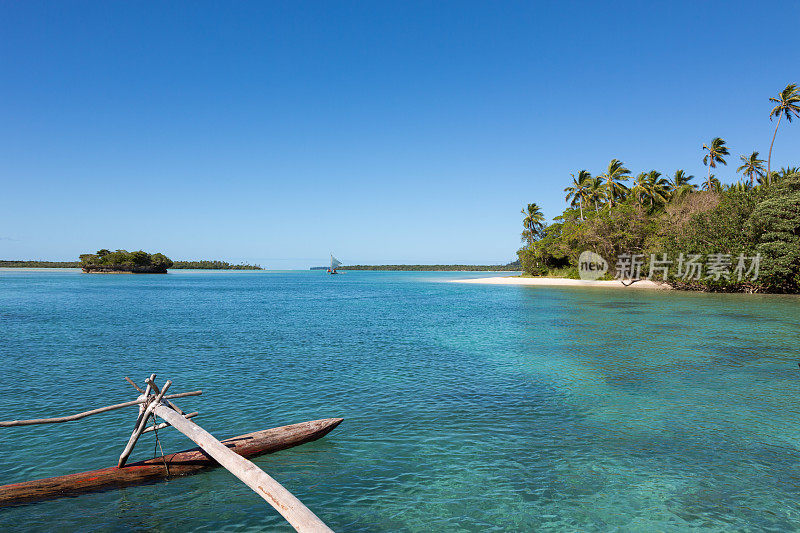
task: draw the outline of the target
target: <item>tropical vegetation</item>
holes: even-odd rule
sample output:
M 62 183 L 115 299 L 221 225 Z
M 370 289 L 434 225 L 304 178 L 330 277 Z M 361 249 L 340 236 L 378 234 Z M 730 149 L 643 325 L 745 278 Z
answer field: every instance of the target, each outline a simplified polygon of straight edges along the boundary
M 644 261 L 642 277 L 648 276 L 648 267 L 658 258 L 674 267 L 659 276 L 679 288 L 716 291 L 777 292 L 800 292 L 800 169 L 791 165 L 774 172 L 770 168 L 772 147 L 781 117 L 788 123 L 800 115 L 800 94 L 796 85 L 790 84 L 775 98 L 769 98 L 775 105 L 768 117 L 778 119 L 766 162 L 755 149 L 739 156 L 738 180 L 725 184 L 713 173 L 726 165 L 731 152 L 724 138 L 716 137 L 702 145 L 702 162 L 708 170 L 700 188 L 693 181 L 695 177 L 680 168 L 667 176 L 658 170 L 643 170 L 634 175 L 621 159 L 613 158 L 597 178 L 585 169 L 573 174 L 565 192 L 566 209 L 548 225 L 537 204 L 529 204 L 523 211 L 522 248 L 517 252 L 523 269 L 528 275 L 562 275 L 578 278 L 578 258 L 583 251 L 593 251 L 603 256 L 611 264 L 607 277 L 614 277 L 615 267 L 634 255 Z M 717 260 L 712 275 L 690 276 L 681 271 L 688 259 L 695 256 Z

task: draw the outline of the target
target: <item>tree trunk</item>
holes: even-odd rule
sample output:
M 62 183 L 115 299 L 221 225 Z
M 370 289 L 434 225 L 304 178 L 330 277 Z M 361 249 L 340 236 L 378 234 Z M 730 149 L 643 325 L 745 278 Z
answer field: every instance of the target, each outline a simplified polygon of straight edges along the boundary
M 776 125 L 769 151 L 768 157 L 767 180 L 767 184 L 771 183 L 772 178 L 771 173 L 771 155 L 774 143 L 780 122 L 782 118 L 782 114 L 779 114 L 779 119 Z

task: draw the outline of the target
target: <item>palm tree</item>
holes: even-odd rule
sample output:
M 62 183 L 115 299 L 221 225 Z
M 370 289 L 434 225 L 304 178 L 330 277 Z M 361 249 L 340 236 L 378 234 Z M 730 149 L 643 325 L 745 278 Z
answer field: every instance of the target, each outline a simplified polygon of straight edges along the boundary
M 570 207 L 574 207 L 578 203 L 580 207 L 580 219 L 584 220 L 583 211 L 584 203 L 586 199 L 588 187 L 588 181 L 592 178 L 590 173 L 585 170 L 580 170 L 577 177 L 572 173 L 572 184 L 563 190 L 568 193 L 564 200 L 570 202 Z
M 587 186 L 586 195 L 587 203 L 593 204 L 595 208 L 595 211 L 599 211 L 600 205 L 605 196 L 604 193 L 602 181 L 596 177 L 592 177 L 587 180 L 586 188 Z
M 660 171 L 652 170 L 646 175 L 645 186 L 645 190 L 650 202 L 651 209 L 654 208 L 656 203 L 662 205 L 666 203 L 670 195 L 669 190 L 669 181 L 662 177 Z
M 630 170 L 624 167 L 624 163 L 616 159 L 612 159 L 609 164 L 606 172 L 599 177 L 605 181 L 605 194 L 609 202 L 609 209 L 613 208 L 615 199 L 623 199 L 628 191 L 628 188 L 621 182 L 628 181 L 630 174 Z
M 695 177 L 692 175 L 687 175 L 684 170 L 680 169 L 675 172 L 673 177 L 669 182 L 668 186 L 669 188 L 670 197 L 674 199 L 679 198 L 692 191 L 696 190 L 696 185 L 689 183 Z
M 759 152 L 754 150 L 749 157 L 742 155 L 739 157 L 743 164 L 736 170 L 745 176 L 749 178 L 751 187 L 754 187 L 754 177 L 762 178 L 765 174 L 763 163 L 765 161 L 758 158 Z
M 721 182 L 711 173 L 707 182 L 703 184 L 702 189 L 706 191 L 710 191 L 721 192 L 722 188 Z
M 702 149 L 708 152 L 703 159 L 703 164 L 708 166 L 708 180 L 706 190 L 711 190 L 712 186 L 711 181 L 711 169 L 716 167 L 718 162 L 727 165 L 727 163 L 724 159 L 724 156 L 730 155 L 725 142 L 721 137 L 715 137 L 712 141 L 710 145 L 703 144 Z
M 534 203 L 527 204 L 527 210 L 525 209 L 521 210 L 521 214 L 525 215 L 523 222 L 523 226 L 525 230 L 522 235 L 530 244 L 540 233 L 544 226 L 545 219 L 538 205 Z
M 630 194 L 636 199 L 638 203 L 643 205 L 645 201 L 647 194 L 647 180 L 648 174 L 644 172 L 640 172 L 633 181 L 633 185 L 630 189 Z
M 771 177 L 771 154 L 778 128 L 782 117 L 785 116 L 788 122 L 792 121 L 793 115 L 796 117 L 800 116 L 800 91 L 796 84 L 790 84 L 780 93 L 778 98 L 770 98 L 770 101 L 777 104 L 770 112 L 770 120 L 776 116 L 778 119 L 769 151 L 767 163 L 767 175 Z

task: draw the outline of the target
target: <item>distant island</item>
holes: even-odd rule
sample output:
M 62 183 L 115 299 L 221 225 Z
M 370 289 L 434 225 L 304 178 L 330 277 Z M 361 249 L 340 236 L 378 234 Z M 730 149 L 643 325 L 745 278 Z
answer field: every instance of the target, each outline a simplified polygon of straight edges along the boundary
M 79 256 L 81 269 L 86 273 L 147 273 L 156 274 L 167 273 L 167 269 L 173 266 L 173 261 L 161 253 L 151 254 L 140 250 L 132 252 L 120 249 L 113 252 L 107 249 L 102 249 L 93 254 L 83 254 Z
M 80 268 L 82 264 L 78 261 L 65 261 L 61 262 L 51 261 L 25 260 L 0 260 L 0 268 Z
M 260 265 L 240 264 L 232 264 L 225 261 L 215 260 L 193 260 L 191 261 L 170 261 L 171 266 L 165 267 L 171 269 L 245 270 L 264 270 Z M 49 261 L 27 260 L 0 260 L 0 268 L 85 268 L 84 261 Z M 108 265 L 103 264 L 100 259 L 101 251 L 104 255 L 112 253 L 107 250 L 100 250 L 95 254 L 83 254 L 81 258 L 85 256 L 92 269 L 101 268 L 108 269 Z M 154 256 L 161 256 L 168 260 L 163 254 L 149 254 L 152 264 Z M 117 250 L 126 254 L 134 254 L 139 252 L 130 253 L 123 250 Z M 126 261 L 130 265 L 136 265 L 131 261 Z M 133 272 L 143 272 L 140 270 L 129 270 Z M 125 266 L 126 262 L 120 264 Z
M 503 265 L 463 265 L 455 264 L 449 265 L 445 264 L 429 265 L 360 265 L 342 266 L 337 270 L 359 270 L 382 271 L 521 271 L 522 267 L 520 261 L 516 261 Z M 328 266 L 319 266 L 310 268 L 310 270 L 326 270 Z
M 243 264 L 232 264 L 224 261 L 212 260 L 197 260 L 195 261 L 174 261 L 171 268 L 176 269 L 202 269 L 225 270 L 264 270 L 261 266 L 257 265 Z

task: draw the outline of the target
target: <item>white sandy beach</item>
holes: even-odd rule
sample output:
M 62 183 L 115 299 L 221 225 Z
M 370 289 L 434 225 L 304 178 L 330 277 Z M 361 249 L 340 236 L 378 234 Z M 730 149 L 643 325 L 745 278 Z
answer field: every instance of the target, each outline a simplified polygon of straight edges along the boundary
M 493 277 L 457 280 L 451 282 L 460 283 L 491 284 L 506 285 L 545 286 L 565 286 L 633 289 L 669 290 L 673 289 L 668 284 L 647 280 L 640 280 L 628 285 L 624 285 L 620 280 L 607 280 L 587 281 L 563 278 L 533 277 L 504 276 L 500 277 Z

